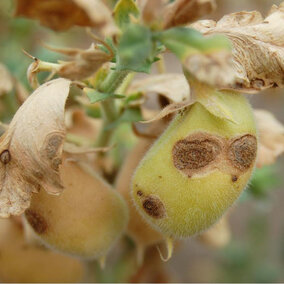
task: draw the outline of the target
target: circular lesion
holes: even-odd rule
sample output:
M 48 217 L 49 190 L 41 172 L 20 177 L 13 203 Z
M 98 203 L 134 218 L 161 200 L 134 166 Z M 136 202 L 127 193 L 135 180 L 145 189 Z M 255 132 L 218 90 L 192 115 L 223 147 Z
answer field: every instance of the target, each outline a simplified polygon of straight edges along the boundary
M 220 141 L 211 135 L 201 134 L 197 135 L 195 134 L 184 139 L 177 141 L 174 146 L 172 151 L 173 161 L 176 168 L 180 170 L 184 170 L 186 169 L 193 170 L 197 170 L 206 166 L 215 160 L 217 156 L 221 153 L 222 147 Z
M 257 150 L 257 141 L 256 137 L 250 134 L 247 134 L 233 140 L 230 144 L 228 150 L 228 158 L 232 165 L 236 168 L 242 171 L 244 171 L 248 169 L 253 165 L 256 158 Z
M 150 216 L 158 219 L 163 218 L 166 216 L 166 210 L 164 205 L 160 198 L 154 195 L 149 195 L 143 200 L 142 204 L 143 208 L 148 215 L 150 215 Z

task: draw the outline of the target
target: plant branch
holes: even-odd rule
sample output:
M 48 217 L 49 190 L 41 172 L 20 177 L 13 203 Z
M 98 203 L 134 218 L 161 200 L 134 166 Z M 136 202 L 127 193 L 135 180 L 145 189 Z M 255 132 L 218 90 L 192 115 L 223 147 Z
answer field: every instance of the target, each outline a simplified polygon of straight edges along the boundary
M 116 120 L 118 116 L 118 114 L 114 99 L 108 99 L 101 102 L 101 106 L 103 119 L 103 123 L 96 145 L 98 147 L 102 147 L 107 146 L 112 135 L 113 129 L 107 130 L 104 128 Z M 105 80 L 98 86 L 98 91 L 105 93 L 113 93 L 123 82 L 129 71 L 124 71 L 112 70 L 107 76 Z

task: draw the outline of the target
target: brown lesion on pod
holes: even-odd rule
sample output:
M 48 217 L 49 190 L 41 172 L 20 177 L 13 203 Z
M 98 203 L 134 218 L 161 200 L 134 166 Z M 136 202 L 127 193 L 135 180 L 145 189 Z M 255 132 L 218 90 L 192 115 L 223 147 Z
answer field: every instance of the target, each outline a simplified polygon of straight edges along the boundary
M 5 150 L 1 152 L 0 157 L 1 163 L 5 165 L 8 164 L 11 160 L 11 155 L 9 151 L 10 150 Z
M 166 210 L 164 205 L 160 198 L 154 195 L 149 195 L 143 199 L 142 204 L 143 208 L 147 214 L 154 218 L 159 219 L 166 217 Z
M 34 230 L 35 232 L 39 234 L 43 234 L 47 231 L 48 227 L 47 223 L 44 217 L 40 214 L 34 210 L 30 209 L 27 209 L 25 212 L 25 216 L 28 222 Z
M 247 134 L 240 137 L 234 139 L 229 145 L 227 152 L 227 157 L 231 165 L 235 168 L 243 172 L 247 170 L 253 165 L 256 158 L 257 150 L 257 141 L 256 137 L 250 134 Z
M 188 176 L 192 176 L 192 175 L 201 171 L 214 163 L 217 163 L 218 157 L 222 151 L 223 147 L 223 142 L 221 138 L 210 134 L 199 132 L 201 133 L 195 133 L 186 137 L 187 138 L 177 141 L 175 144 L 172 151 L 173 162 L 175 167 L 183 172 Z

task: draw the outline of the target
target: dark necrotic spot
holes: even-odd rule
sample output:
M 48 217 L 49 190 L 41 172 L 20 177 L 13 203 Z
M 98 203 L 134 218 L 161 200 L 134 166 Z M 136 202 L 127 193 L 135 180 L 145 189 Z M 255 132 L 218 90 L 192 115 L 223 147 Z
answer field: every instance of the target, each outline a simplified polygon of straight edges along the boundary
M 231 175 L 233 176 L 231 178 L 232 182 L 236 182 L 238 179 L 239 178 L 235 175 Z
M 147 214 L 151 216 L 152 217 L 159 219 L 162 218 L 166 216 L 166 211 L 164 206 L 160 199 L 156 196 L 150 195 L 143 200 L 143 207 Z
M 25 212 L 25 216 L 27 220 L 32 227 L 36 233 L 41 234 L 45 233 L 47 230 L 47 223 L 43 217 L 37 212 L 31 209 L 27 209 Z
M 174 145 L 172 155 L 173 153 L 173 159 L 175 167 L 181 170 L 186 169 L 198 169 L 203 167 L 214 161 L 217 156 L 221 151 L 221 147 L 217 141 L 213 139 L 202 137 L 196 138 L 191 140 L 185 139 L 179 141 Z
M 143 196 L 143 192 L 140 190 L 138 190 L 137 193 L 138 196 Z
M 52 160 L 57 154 L 59 148 L 62 143 L 63 138 L 61 136 L 57 135 L 54 135 L 49 138 L 46 148 L 46 152 L 48 159 Z
M 3 164 L 8 164 L 10 162 L 11 158 L 10 152 L 8 150 L 4 150 L 0 155 L 0 159 Z
M 230 144 L 228 152 L 228 157 L 234 167 L 242 171 L 246 170 L 251 167 L 255 160 L 257 151 L 257 141 L 255 136 L 248 134 L 236 139 Z

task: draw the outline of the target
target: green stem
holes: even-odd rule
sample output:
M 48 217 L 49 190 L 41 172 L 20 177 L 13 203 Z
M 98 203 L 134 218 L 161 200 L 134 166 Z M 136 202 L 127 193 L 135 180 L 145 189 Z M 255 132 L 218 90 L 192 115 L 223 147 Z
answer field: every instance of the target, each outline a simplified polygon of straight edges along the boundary
M 96 142 L 96 147 L 102 147 L 107 146 L 112 135 L 113 129 L 107 130 L 104 128 L 116 120 L 118 116 L 118 114 L 115 103 L 114 99 L 107 99 L 109 100 L 101 101 L 101 105 L 103 120 L 103 124 L 97 141 Z M 104 81 L 98 87 L 98 91 L 105 93 L 113 93 L 121 85 L 128 73 L 128 71 L 122 71 L 112 70 L 108 75 Z

